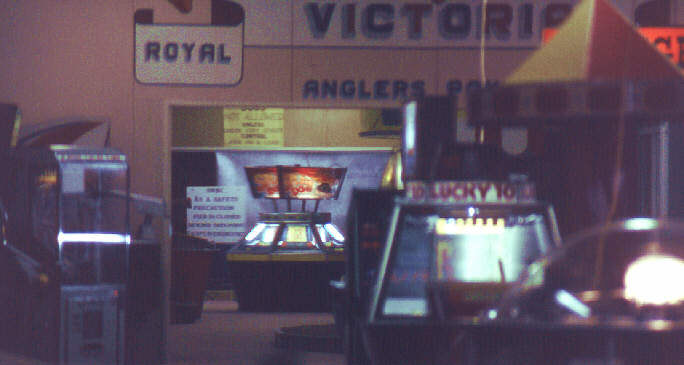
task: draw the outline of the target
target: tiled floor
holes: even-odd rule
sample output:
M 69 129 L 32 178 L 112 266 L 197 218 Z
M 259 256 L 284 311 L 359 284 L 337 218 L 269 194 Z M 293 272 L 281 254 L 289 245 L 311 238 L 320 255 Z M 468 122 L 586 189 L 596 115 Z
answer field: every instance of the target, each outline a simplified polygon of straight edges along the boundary
M 333 324 L 332 315 L 327 313 L 247 313 L 237 311 L 237 303 L 230 301 L 207 301 L 201 319 L 191 324 L 174 324 L 169 327 L 168 338 L 168 364 L 173 365 L 187 364 L 292 365 L 341 365 L 345 363 L 344 356 L 340 353 L 290 351 L 276 347 L 274 343 L 276 331 L 283 327 L 306 325 Z
M 324 365 L 340 365 L 345 364 L 344 356 L 340 353 L 292 351 L 277 348 L 274 343 L 276 331 L 283 327 L 306 325 L 333 324 L 332 315 L 327 313 L 247 313 L 238 311 L 236 303 L 231 300 L 206 301 L 201 319 L 191 324 L 170 324 L 167 336 L 167 364 L 172 365 Z M 43 365 L 44 363 L 24 357 L 0 351 L 0 365 Z M 139 365 L 156 365 L 154 364 L 135 364 Z

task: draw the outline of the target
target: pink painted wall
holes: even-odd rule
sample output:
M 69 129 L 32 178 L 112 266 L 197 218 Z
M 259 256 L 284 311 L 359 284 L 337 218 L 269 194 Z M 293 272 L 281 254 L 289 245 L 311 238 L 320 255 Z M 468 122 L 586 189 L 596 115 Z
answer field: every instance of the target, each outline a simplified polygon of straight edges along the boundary
M 0 101 L 18 104 L 23 114 L 23 123 L 29 124 L 81 117 L 85 118 L 110 121 L 114 127 L 112 131 L 112 144 L 129 154 L 134 148 L 128 135 L 133 126 L 132 106 L 133 102 L 131 71 L 133 67 L 133 50 L 130 46 L 132 34 L 121 29 L 132 29 L 131 2 L 96 0 L 85 2 L 72 0 L 62 1 L 39 0 L 25 1 L 12 1 L 2 0 L 0 4 L 0 62 Z

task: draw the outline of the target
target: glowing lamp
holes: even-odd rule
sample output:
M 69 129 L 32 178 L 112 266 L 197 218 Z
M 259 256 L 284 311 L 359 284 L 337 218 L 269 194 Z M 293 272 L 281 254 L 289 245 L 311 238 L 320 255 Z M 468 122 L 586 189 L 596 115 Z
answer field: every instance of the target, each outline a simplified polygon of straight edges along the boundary
M 666 305 L 677 305 L 684 302 L 684 261 L 680 258 L 667 255 L 653 254 L 640 257 L 629 265 L 624 276 L 624 294 L 625 298 L 633 301 L 638 305 L 655 305 L 659 306 Z

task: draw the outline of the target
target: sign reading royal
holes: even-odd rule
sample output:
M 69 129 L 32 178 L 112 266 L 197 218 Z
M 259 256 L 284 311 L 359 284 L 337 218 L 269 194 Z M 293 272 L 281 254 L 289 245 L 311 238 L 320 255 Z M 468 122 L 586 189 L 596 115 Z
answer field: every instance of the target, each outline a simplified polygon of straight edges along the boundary
M 225 2 L 230 6 L 222 10 L 229 13 L 223 17 L 212 17 L 212 25 L 152 24 L 151 10 L 138 10 L 135 19 L 135 76 L 137 81 L 144 84 L 236 86 L 241 80 L 243 67 L 244 10 L 237 3 Z M 227 19 L 216 24 L 213 19 Z

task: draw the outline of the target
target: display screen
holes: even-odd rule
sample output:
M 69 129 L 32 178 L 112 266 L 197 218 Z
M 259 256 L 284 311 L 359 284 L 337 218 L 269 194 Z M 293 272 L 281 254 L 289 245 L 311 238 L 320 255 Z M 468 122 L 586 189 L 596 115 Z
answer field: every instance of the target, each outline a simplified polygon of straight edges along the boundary
M 523 205 L 519 206 L 501 206 L 493 208 L 482 205 L 441 213 L 435 225 L 434 250 L 433 263 L 428 290 L 438 318 L 458 318 L 475 316 L 489 304 L 495 303 L 512 283 L 517 281 L 529 265 L 553 246 L 548 222 L 543 209 L 527 208 Z
M 382 314 L 389 316 L 415 316 L 420 317 L 428 314 L 428 310 L 426 290 L 426 284 L 429 276 L 431 252 L 431 244 L 434 234 L 434 224 L 438 217 L 437 213 L 429 209 L 407 208 L 399 215 L 397 229 L 392 246 L 392 251 L 385 278 L 385 293 L 382 308 Z
M 347 168 L 304 167 L 296 166 L 262 166 L 260 167 L 245 167 L 246 174 L 254 197 L 277 199 L 281 198 L 298 199 L 337 199 Z
M 428 283 L 448 283 L 450 288 L 469 291 L 466 296 L 474 293 L 471 289 L 488 287 L 486 291 L 478 294 L 490 296 L 499 292 L 502 287 L 516 280 L 527 266 L 557 244 L 551 231 L 546 206 L 537 204 L 527 205 L 492 205 L 471 206 L 405 205 L 400 207 L 382 282 L 381 297 L 379 303 L 382 316 L 422 317 L 430 314 L 428 295 Z M 495 286 L 494 291 L 488 286 Z
M 287 226 L 286 231 L 285 241 L 290 242 L 304 242 L 308 241 L 307 236 L 307 225 L 291 225 L 293 224 Z
M 527 265 L 542 254 L 550 244 L 543 215 L 534 214 L 479 217 L 440 217 L 436 225 L 435 248 L 435 278 L 439 281 L 443 280 L 467 282 L 511 282 L 516 280 Z
M 346 171 L 344 168 L 295 167 L 291 166 L 282 166 L 281 169 L 283 196 L 295 199 L 336 199 L 339 193 Z
M 275 199 L 280 198 L 278 176 L 276 166 L 267 166 L 265 167 L 245 167 L 245 171 L 254 197 L 261 198 L 270 198 Z
M 319 248 L 315 242 L 315 239 L 311 230 L 311 226 L 306 224 L 294 224 L 290 223 L 284 225 L 281 239 L 278 243 L 278 248 L 310 249 Z

